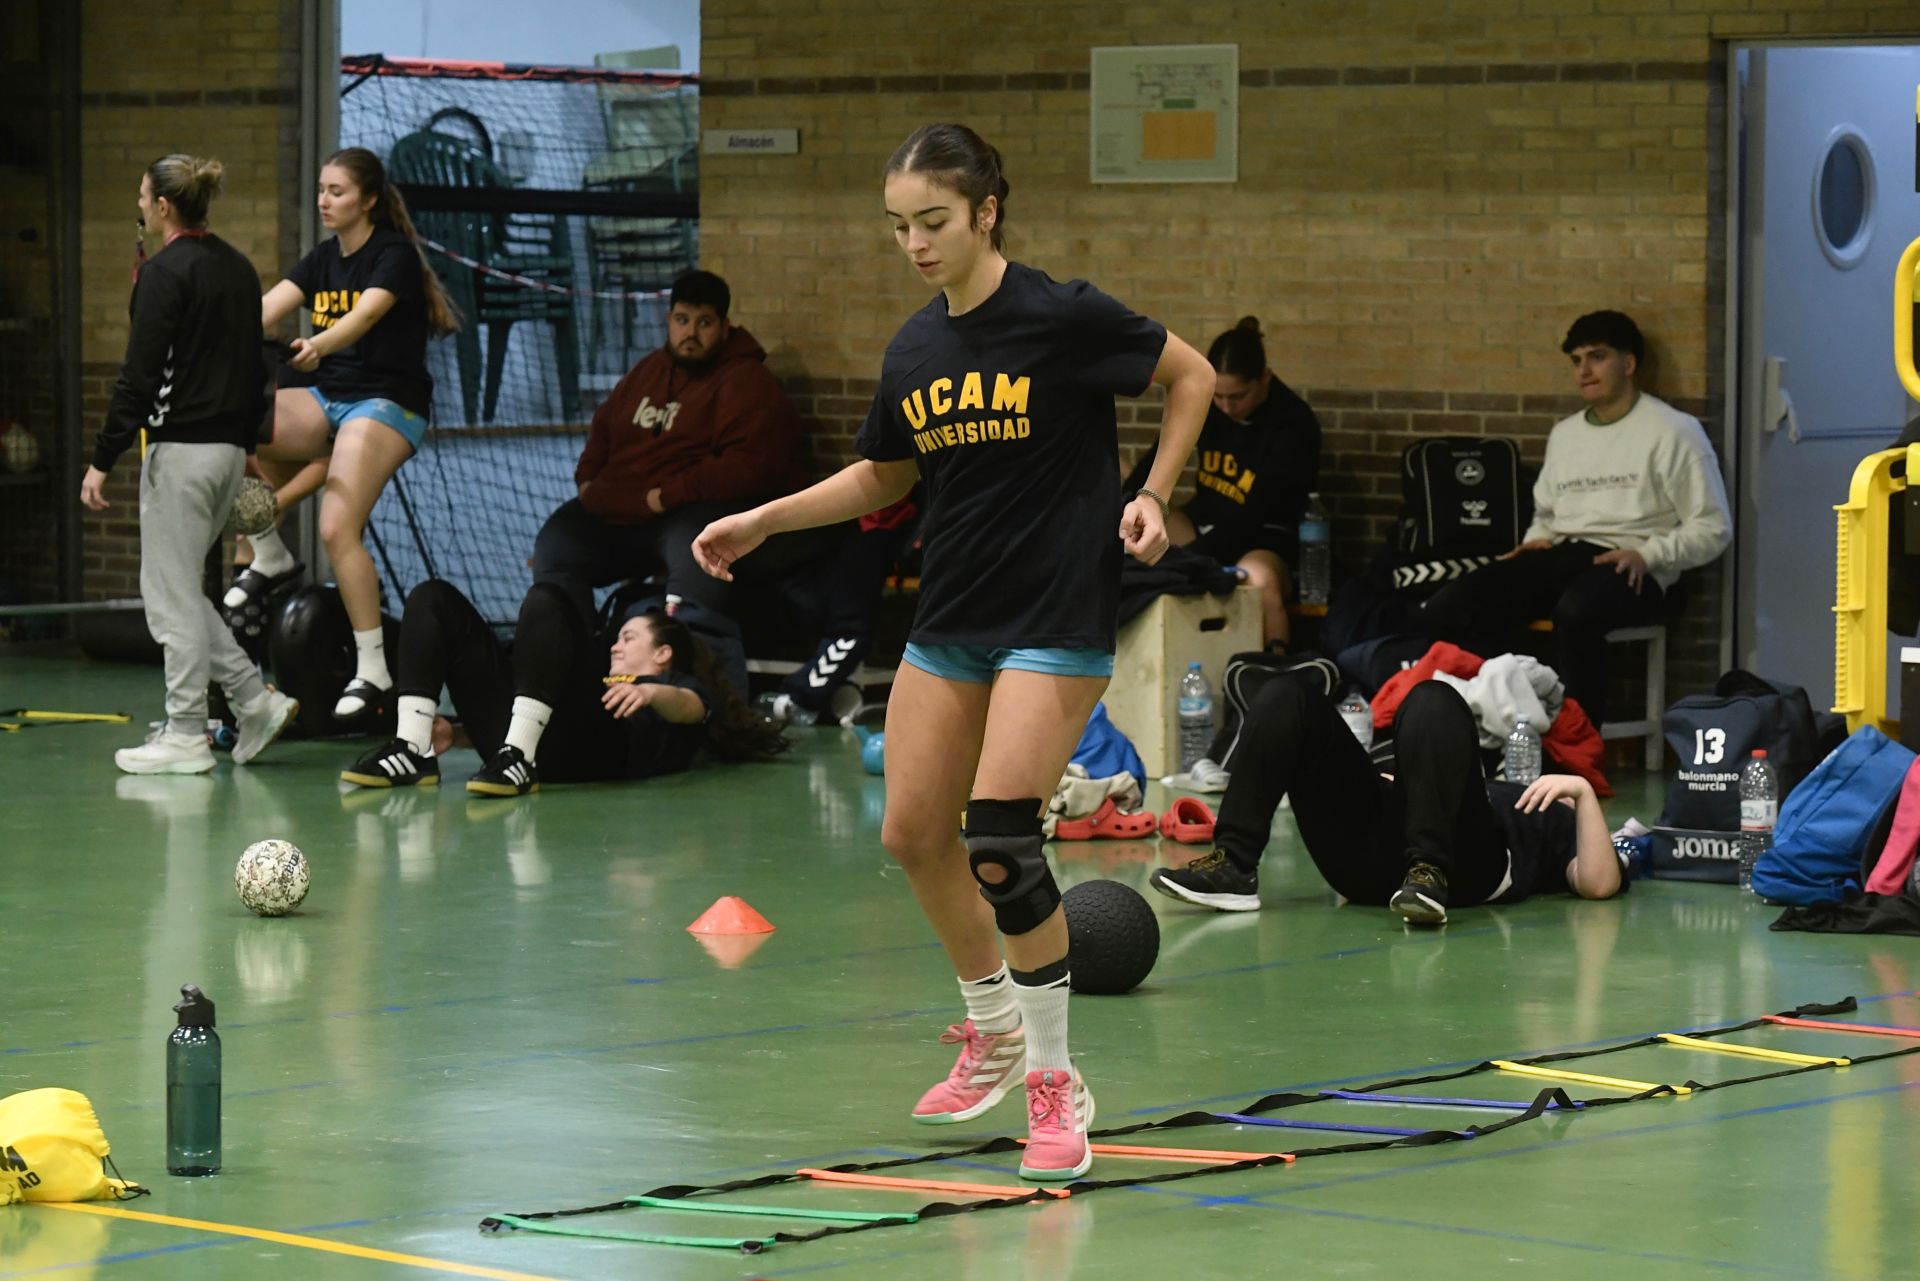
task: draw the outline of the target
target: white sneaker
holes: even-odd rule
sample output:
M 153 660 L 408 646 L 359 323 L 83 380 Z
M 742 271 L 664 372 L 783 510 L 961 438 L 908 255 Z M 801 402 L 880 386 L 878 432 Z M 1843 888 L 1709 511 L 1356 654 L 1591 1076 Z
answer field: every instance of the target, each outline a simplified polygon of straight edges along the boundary
M 143 746 L 119 750 L 115 754 L 115 763 L 123 771 L 130 774 L 198 774 L 210 772 L 215 767 L 215 759 L 204 735 L 178 735 L 163 727 L 155 731 Z
M 278 738 L 299 712 L 298 701 L 276 690 L 269 689 L 248 708 L 237 710 L 238 738 L 231 754 L 235 764 L 247 764 Z
M 1208 793 L 1223 793 L 1227 790 L 1230 779 L 1229 771 L 1207 758 L 1203 757 L 1195 762 L 1190 771 L 1192 790 Z

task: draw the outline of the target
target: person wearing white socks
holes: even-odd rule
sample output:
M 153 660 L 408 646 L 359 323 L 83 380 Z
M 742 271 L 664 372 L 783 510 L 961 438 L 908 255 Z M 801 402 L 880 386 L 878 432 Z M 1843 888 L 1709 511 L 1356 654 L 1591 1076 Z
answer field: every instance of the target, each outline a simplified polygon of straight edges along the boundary
M 485 764 L 467 783 L 469 793 L 514 797 L 538 791 L 543 778 L 561 783 L 643 778 L 688 769 L 702 747 L 728 761 L 771 755 L 787 747 L 778 730 L 738 702 L 708 649 L 681 623 L 656 611 L 631 612 L 611 638 L 596 637 L 571 595 L 553 584 L 534 584 L 521 605 L 511 654 L 468 599 L 445 581 L 429 580 L 410 593 L 402 620 L 398 648 L 397 734 L 341 772 L 342 781 L 365 787 L 435 785 L 440 777 L 438 754 L 457 744 L 477 748 Z M 462 721 L 458 729 L 437 715 L 443 685 Z
M 1153 564 L 1167 549 L 1166 497 L 1197 440 L 1216 379 L 1205 358 L 1175 335 L 1084 281 L 1060 282 L 1003 254 L 1008 185 L 998 151 L 962 124 L 932 124 L 912 133 L 885 166 L 882 195 L 897 244 L 933 295 L 886 347 L 878 389 L 854 444 L 858 460 L 810 488 L 710 524 L 692 544 L 701 567 L 723 580 L 769 536 L 858 517 L 901 499 L 920 478 L 927 486 L 921 589 L 912 630 L 888 700 L 882 845 L 900 866 L 959 983 L 967 1014 L 940 1037 L 959 1051 L 945 1077 L 923 1092 L 909 1114 L 923 1125 L 969 1121 L 1013 1093 L 1024 1097 L 1028 1121 L 1020 1177 L 1055 1182 L 1077 1179 L 1091 1167 L 1092 1096 L 1068 1047 L 1070 946 L 1059 890 L 1043 852 L 1043 811 L 1112 672 L 1122 555 Z M 1140 396 L 1156 383 L 1167 391 L 1155 464 L 1131 501 L 1121 496 L 1115 396 Z
M 390 185 L 380 158 L 364 148 L 348 148 L 331 155 L 321 168 L 318 203 L 321 223 L 335 233 L 305 257 L 261 299 L 262 326 L 270 330 L 297 309 L 307 307 L 314 334 L 293 340 L 288 363 L 294 371 L 312 376 L 312 386 L 282 388 L 275 394 L 273 436 L 258 448 L 259 462 L 284 511 L 318 487 L 322 492 L 318 524 L 355 637 L 357 670 L 333 707 L 335 718 L 352 721 L 378 706 L 394 684 L 383 648 L 377 571 L 362 542 L 368 516 L 390 478 L 424 444 L 434 385 L 426 365 L 426 341 L 455 332 L 461 322 L 425 256 L 398 189 Z M 239 611 L 293 578 L 300 570 L 275 530 L 253 539 L 254 561 L 236 579 L 223 604 Z

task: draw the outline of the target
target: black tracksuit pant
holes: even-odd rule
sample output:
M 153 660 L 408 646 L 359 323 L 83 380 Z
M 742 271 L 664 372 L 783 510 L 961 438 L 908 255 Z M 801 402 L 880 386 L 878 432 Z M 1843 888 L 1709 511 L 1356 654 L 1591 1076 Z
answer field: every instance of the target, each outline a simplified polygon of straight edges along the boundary
M 1433 638 L 1450 642 L 1484 658 L 1515 651 L 1524 645 L 1526 624 L 1547 617 L 1553 621 L 1553 666 L 1570 696 L 1577 700 L 1597 729 L 1605 722 L 1607 677 L 1605 634 L 1612 629 L 1646 622 L 1659 615 L 1665 593 L 1649 575 L 1635 593 L 1626 576 L 1611 565 L 1594 565 L 1594 558 L 1610 549 L 1591 543 L 1571 541 L 1487 564 L 1442 589 L 1426 602 L 1419 616 Z
M 396 678 L 397 694 L 437 699 L 444 684 L 474 746 L 485 759 L 503 746 L 516 694 L 536 699 L 554 708 L 537 757 L 540 771 L 549 781 L 568 782 L 618 776 L 625 757 L 609 750 L 598 722 L 605 719 L 600 706 L 608 660 L 575 602 L 559 586 L 535 583 L 522 603 L 511 654 L 466 596 L 444 581 L 430 580 L 417 586 L 407 599 L 400 632 Z
M 1329 698 L 1295 680 L 1274 680 L 1259 692 L 1247 715 L 1228 790 L 1219 808 L 1215 842 L 1234 864 L 1250 871 L 1258 864 L 1282 796 L 1289 796 L 1303 842 L 1321 875 L 1333 889 L 1354 903 L 1383 906 L 1402 883 L 1411 862 L 1427 862 L 1445 872 L 1454 904 L 1482 903 L 1498 892 L 1509 871 L 1504 832 L 1489 803 L 1482 770 L 1474 714 L 1457 691 L 1440 681 L 1425 681 L 1412 688 L 1395 718 L 1396 769 L 1393 780 L 1381 776 Z

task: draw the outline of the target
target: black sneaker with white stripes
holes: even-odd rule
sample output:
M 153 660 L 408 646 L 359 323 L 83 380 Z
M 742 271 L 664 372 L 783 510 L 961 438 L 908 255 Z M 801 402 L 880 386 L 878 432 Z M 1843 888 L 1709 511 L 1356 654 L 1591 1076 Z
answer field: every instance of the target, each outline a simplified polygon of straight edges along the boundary
M 1446 875 L 1431 864 L 1417 862 L 1412 864 L 1401 888 L 1391 897 L 1389 907 L 1410 925 L 1439 926 L 1447 923 L 1448 892 Z
M 437 758 L 418 754 L 407 741 L 397 737 L 362 756 L 339 776 L 343 781 L 365 787 L 386 788 L 402 786 L 431 786 L 439 784 L 440 776 Z
M 468 792 L 493 796 L 519 796 L 539 791 L 538 775 L 534 763 L 526 759 L 518 747 L 508 744 L 502 746 L 488 761 L 482 770 L 469 779 L 466 786 Z

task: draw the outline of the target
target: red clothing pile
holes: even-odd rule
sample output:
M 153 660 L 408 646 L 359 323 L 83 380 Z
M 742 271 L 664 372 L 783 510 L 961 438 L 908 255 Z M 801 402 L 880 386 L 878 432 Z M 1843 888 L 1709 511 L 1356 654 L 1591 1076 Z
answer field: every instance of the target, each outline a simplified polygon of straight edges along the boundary
M 1611 797 L 1614 793 L 1601 768 L 1605 748 L 1599 733 L 1577 701 L 1569 697 L 1563 700 L 1562 707 L 1542 741 L 1543 751 L 1557 763 L 1588 780 L 1599 797 Z M 1388 730 L 1407 692 L 1416 684 L 1442 672 L 1465 680 L 1477 675 L 1485 660 L 1447 642 L 1437 642 L 1411 667 L 1394 675 L 1379 689 L 1371 704 L 1376 731 Z

